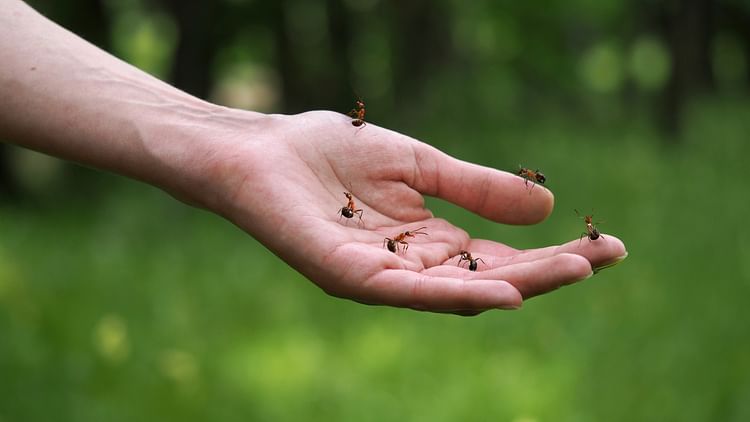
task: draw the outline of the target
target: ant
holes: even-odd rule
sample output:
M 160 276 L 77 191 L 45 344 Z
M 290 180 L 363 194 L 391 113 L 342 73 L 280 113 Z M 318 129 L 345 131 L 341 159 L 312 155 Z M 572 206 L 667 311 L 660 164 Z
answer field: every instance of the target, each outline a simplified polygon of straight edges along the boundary
M 528 193 L 530 193 L 536 183 L 544 185 L 546 178 L 539 170 L 533 170 L 523 167 L 519 164 L 519 169 L 516 174 L 521 177 L 525 179 L 525 183 L 527 187 L 529 181 L 532 181 L 532 186 Z
M 463 261 L 469 261 L 469 271 L 476 271 L 477 267 L 477 261 L 481 261 L 485 265 L 487 264 L 480 258 L 473 258 L 470 252 L 463 250 L 459 252 L 460 255 L 458 263 L 460 267 Z
M 350 220 L 356 213 L 358 215 L 360 224 L 362 222 L 362 218 L 363 210 L 361 209 L 357 209 L 351 193 L 349 192 L 344 192 L 344 196 L 345 195 L 348 201 L 346 206 L 342 207 L 337 214 L 339 214 Z
M 428 227 L 422 227 L 411 231 L 406 231 L 397 235 L 392 239 L 386 237 L 383 242 L 384 247 L 387 245 L 388 250 L 394 253 L 399 253 L 399 244 L 404 245 L 403 252 L 405 254 L 408 248 L 409 244 L 404 240 L 408 237 L 414 237 L 418 234 L 425 235 L 429 235 L 426 233 L 420 231 Z
M 355 108 L 348 112 L 348 116 L 355 119 L 351 121 L 352 125 L 357 127 L 366 125 L 365 119 L 365 115 L 366 111 L 364 102 L 358 98 L 355 103 Z
M 598 239 L 601 237 L 604 241 L 604 236 L 600 233 L 596 227 L 596 226 L 602 222 L 592 223 L 593 215 L 587 215 L 581 216 L 576 208 L 574 210 L 578 217 L 583 219 L 586 225 L 586 232 L 582 233 L 579 239 L 579 246 L 584 236 L 589 238 L 589 241 L 593 241 Z

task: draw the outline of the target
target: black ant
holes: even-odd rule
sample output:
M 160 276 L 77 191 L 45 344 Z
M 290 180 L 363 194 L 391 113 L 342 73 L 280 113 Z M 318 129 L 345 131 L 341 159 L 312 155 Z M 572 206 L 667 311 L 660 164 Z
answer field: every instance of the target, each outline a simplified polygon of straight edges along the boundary
M 359 217 L 359 221 L 361 224 L 363 211 L 362 209 L 356 209 L 355 203 L 352 194 L 349 192 L 344 192 L 344 194 L 348 200 L 347 205 L 343 207 L 339 210 L 338 214 L 347 218 L 347 219 L 351 219 L 356 213 Z
M 458 263 L 460 267 L 463 261 L 469 261 L 469 271 L 476 271 L 477 267 L 477 261 L 481 261 L 485 265 L 487 264 L 480 258 L 473 258 L 470 252 L 463 250 L 459 252 L 460 255 Z
M 408 237 L 414 237 L 418 234 L 425 235 L 429 235 L 426 233 L 420 231 L 428 227 L 421 227 L 411 231 L 406 231 L 397 235 L 392 239 L 386 237 L 383 242 L 384 247 L 387 245 L 388 250 L 394 253 L 399 253 L 399 244 L 404 244 L 403 253 L 406 253 L 409 245 L 405 240 Z
M 592 223 L 593 215 L 587 215 L 581 216 L 577 209 L 574 210 L 578 217 L 583 219 L 586 225 L 586 231 L 582 233 L 579 239 L 579 246 L 583 237 L 588 237 L 590 242 L 598 239 L 601 237 L 604 241 L 604 236 L 600 233 L 596 227 L 596 226 L 602 222 Z
M 543 173 L 540 172 L 539 169 L 533 170 L 523 167 L 519 164 L 519 169 L 516 174 L 524 179 L 527 187 L 530 180 L 532 182 L 532 186 L 529 192 L 533 189 L 534 185 L 539 184 L 545 184 L 546 178 Z
M 366 125 L 365 119 L 365 115 L 366 111 L 364 102 L 360 99 L 357 99 L 355 103 L 355 108 L 348 112 L 348 116 L 354 119 L 351 123 L 357 127 Z

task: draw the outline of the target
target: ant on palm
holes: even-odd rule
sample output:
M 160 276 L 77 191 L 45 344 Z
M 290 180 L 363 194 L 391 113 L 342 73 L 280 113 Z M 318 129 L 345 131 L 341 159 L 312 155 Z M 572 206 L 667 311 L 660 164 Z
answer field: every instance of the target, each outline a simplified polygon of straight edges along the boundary
M 403 251 L 404 255 L 408 249 L 409 244 L 404 240 L 408 237 L 414 237 L 418 234 L 425 235 L 429 234 L 420 231 L 428 227 L 421 227 L 417 229 L 410 231 L 406 231 L 397 235 L 393 239 L 386 237 L 383 242 L 384 248 L 387 244 L 387 249 L 394 253 L 399 253 L 399 244 L 404 245 Z
M 353 195 L 349 192 L 344 192 L 344 194 L 348 200 L 347 205 L 343 207 L 339 210 L 338 214 L 347 218 L 347 219 L 351 219 L 356 213 L 360 219 L 358 223 L 362 223 L 362 219 L 363 209 L 356 209 L 355 203 L 353 199 Z
M 463 261 L 469 261 L 469 271 L 476 271 L 477 267 L 477 261 L 481 261 L 485 265 L 487 264 L 480 258 L 473 258 L 470 252 L 463 250 L 459 252 L 460 255 L 458 265 L 461 266 Z
M 542 185 L 545 183 L 546 179 L 545 175 L 538 170 L 540 169 L 533 170 L 523 167 L 519 164 L 519 169 L 516 174 L 521 177 L 525 179 L 526 186 L 528 186 L 528 182 L 531 181 L 533 186 L 529 190 L 529 194 L 533 188 L 537 183 Z
M 583 237 L 588 237 L 590 242 L 598 239 L 601 237 L 604 241 L 604 236 L 600 233 L 596 226 L 602 222 L 592 223 L 593 215 L 587 215 L 581 216 L 577 209 L 573 209 L 578 217 L 583 219 L 586 225 L 586 231 L 582 233 L 579 239 L 579 246 Z
M 349 117 L 353 118 L 352 125 L 357 127 L 366 125 L 365 118 L 366 109 L 365 108 L 365 104 L 362 100 L 358 98 L 355 103 L 355 108 L 348 112 Z

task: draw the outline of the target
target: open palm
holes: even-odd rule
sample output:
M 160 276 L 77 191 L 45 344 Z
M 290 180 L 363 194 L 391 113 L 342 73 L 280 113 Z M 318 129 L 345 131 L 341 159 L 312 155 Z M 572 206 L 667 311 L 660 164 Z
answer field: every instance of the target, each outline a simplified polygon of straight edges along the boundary
M 277 116 L 266 137 L 256 140 L 232 153 L 233 179 L 238 181 L 225 215 L 257 238 L 283 259 L 330 294 L 372 304 L 381 304 L 433 311 L 473 314 L 492 308 L 514 309 L 520 307 L 524 299 L 591 276 L 592 269 L 616 263 L 626 255 L 624 244 L 608 234 L 605 241 L 579 243 L 577 239 L 565 245 L 522 251 L 493 241 L 470 238 L 465 231 L 442 219 L 436 218 L 424 206 L 423 194 L 442 198 L 494 221 L 511 224 L 531 224 L 543 220 L 552 210 L 553 196 L 546 188 L 529 184 L 515 175 L 459 161 L 421 142 L 371 124 L 355 128 L 348 117 L 336 113 L 320 111 L 291 116 Z M 425 234 L 406 237 L 395 254 L 384 247 L 384 240 L 420 228 Z M 481 258 L 476 273 L 458 265 L 461 250 L 469 251 L 476 258 Z M 358 213 L 349 218 L 340 212 L 349 203 L 344 192 L 351 192 Z

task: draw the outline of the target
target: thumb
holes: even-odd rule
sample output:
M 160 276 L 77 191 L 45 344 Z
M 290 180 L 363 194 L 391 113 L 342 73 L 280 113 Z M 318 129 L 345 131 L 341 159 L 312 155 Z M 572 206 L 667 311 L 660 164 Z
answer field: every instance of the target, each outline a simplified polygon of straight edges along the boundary
M 491 220 L 509 224 L 533 224 L 542 221 L 551 213 L 554 203 L 554 196 L 549 190 L 513 174 L 459 160 L 421 142 L 416 142 L 414 149 L 417 170 L 410 186 L 423 194 L 443 199 L 469 210 Z

